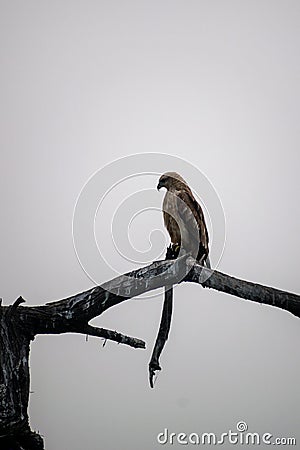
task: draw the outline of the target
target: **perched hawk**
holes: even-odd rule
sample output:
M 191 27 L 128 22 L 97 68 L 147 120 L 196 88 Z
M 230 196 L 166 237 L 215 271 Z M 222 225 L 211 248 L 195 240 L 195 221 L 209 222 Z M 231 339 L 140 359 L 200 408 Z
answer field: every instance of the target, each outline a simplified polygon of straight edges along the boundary
M 208 235 L 203 212 L 201 207 L 194 197 L 191 190 L 183 178 L 177 172 L 167 172 L 160 177 L 157 187 L 158 190 L 164 186 L 167 190 L 163 203 L 163 212 L 164 222 L 170 236 L 173 246 L 178 248 L 182 247 L 186 252 L 190 252 L 195 259 L 201 263 L 205 263 L 210 268 L 208 240 Z
M 177 257 L 180 248 L 186 252 L 191 254 L 201 265 L 206 264 L 210 269 L 208 241 L 208 235 L 203 212 L 201 207 L 195 199 L 189 187 L 181 176 L 175 172 L 167 172 L 160 177 L 157 189 L 165 187 L 167 191 L 163 203 L 163 210 L 164 222 L 170 236 L 172 245 L 167 252 L 166 259 Z M 153 389 L 153 381 L 156 371 L 161 369 L 159 362 L 160 355 L 168 338 L 171 322 L 173 303 L 173 286 L 166 285 L 164 289 L 164 302 L 160 326 L 159 330 L 149 365 L 149 377 L 150 385 Z

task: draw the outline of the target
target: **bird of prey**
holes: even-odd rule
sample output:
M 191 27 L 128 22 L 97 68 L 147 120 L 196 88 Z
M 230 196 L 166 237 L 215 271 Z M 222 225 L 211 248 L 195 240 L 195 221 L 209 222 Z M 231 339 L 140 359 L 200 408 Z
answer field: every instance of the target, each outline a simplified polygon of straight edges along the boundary
M 177 172 L 167 172 L 160 177 L 157 187 L 158 190 L 164 186 L 167 190 L 163 203 L 163 210 L 164 222 L 170 236 L 172 245 L 167 252 L 166 259 L 172 259 L 177 257 L 180 250 L 189 253 L 201 264 L 206 264 L 210 269 L 208 241 L 208 234 L 202 209 L 194 197 L 191 190 L 183 178 Z M 152 354 L 149 364 L 149 381 L 152 388 L 154 387 L 154 376 L 157 370 L 161 370 L 159 360 L 161 353 L 168 338 L 171 323 L 173 304 L 173 286 L 165 285 L 164 302 L 159 330 Z
M 193 195 L 191 190 L 184 179 L 177 172 L 166 172 L 160 178 L 157 187 L 158 190 L 163 187 L 167 189 L 163 203 L 163 211 L 164 223 L 170 236 L 173 248 L 177 248 L 177 253 L 180 247 L 184 251 L 190 253 L 200 264 L 204 264 L 210 268 L 208 240 L 209 241 L 207 228 L 205 222 L 204 215 L 201 207 Z

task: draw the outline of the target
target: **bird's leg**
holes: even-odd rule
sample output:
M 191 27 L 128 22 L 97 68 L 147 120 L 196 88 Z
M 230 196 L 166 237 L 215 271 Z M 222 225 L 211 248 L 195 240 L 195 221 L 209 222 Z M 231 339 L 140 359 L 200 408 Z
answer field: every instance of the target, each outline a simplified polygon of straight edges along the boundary
M 205 255 L 204 256 L 203 254 L 201 258 L 197 260 L 197 263 L 201 265 L 204 265 L 205 261 Z
M 210 259 L 208 255 L 207 256 L 207 257 L 205 261 L 206 265 L 207 268 L 211 269 Z
M 173 254 L 175 255 L 174 259 L 176 259 L 178 257 L 180 250 L 180 245 L 177 243 L 173 243 L 172 246 Z
M 180 249 L 180 245 L 176 243 L 177 244 L 171 243 L 167 249 L 166 256 L 165 260 L 172 259 L 176 259 L 178 257 Z
M 201 265 L 205 266 L 210 269 L 211 267 L 209 256 L 204 254 L 200 259 L 198 259 L 197 263 Z

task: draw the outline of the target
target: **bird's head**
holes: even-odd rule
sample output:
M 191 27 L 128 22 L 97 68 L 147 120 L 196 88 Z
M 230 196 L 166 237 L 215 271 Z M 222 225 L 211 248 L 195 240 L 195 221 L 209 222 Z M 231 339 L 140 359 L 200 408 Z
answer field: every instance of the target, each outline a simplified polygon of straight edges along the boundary
M 177 173 L 175 172 L 165 172 L 159 179 L 159 181 L 157 186 L 157 190 L 159 190 L 164 187 L 168 190 L 179 188 L 182 184 L 186 184 L 185 180 Z

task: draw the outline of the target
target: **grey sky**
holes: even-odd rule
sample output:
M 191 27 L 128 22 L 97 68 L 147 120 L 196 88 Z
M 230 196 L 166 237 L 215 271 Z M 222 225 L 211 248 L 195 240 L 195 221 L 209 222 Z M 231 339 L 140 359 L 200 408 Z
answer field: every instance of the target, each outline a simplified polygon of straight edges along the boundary
M 84 184 L 94 172 L 115 159 L 137 153 L 156 152 L 182 157 L 208 177 L 222 201 L 226 218 L 226 246 L 219 268 L 229 274 L 294 292 L 300 292 L 298 268 L 299 238 L 299 36 L 300 6 L 298 1 L 114 1 L 5 1 L 0 2 L 1 114 L 1 296 L 7 305 L 21 294 L 32 305 L 65 297 L 91 287 L 92 283 L 78 263 L 72 242 L 72 217 L 76 199 Z M 246 420 L 250 431 L 270 432 L 277 436 L 295 436 L 300 443 L 299 426 L 300 406 L 299 321 L 288 313 L 238 300 L 220 293 L 204 291 L 200 286 L 182 285 L 175 290 L 175 308 L 170 338 L 162 357 L 162 371 L 153 390 L 148 387 L 147 368 L 160 317 L 162 298 L 127 302 L 107 312 L 94 323 L 147 340 L 147 351 L 135 350 L 110 343 L 103 349 L 100 340 L 73 335 L 37 337 L 31 349 L 31 425 L 45 436 L 47 450 L 157 449 L 156 435 L 166 427 L 175 432 L 224 432 L 235 427 L 238 420 Z M 146 249 L 151 228 L 150 216 L 146 216 L 139 230 L 145 225 L 145 241 L 138 233 L 138 245 Z M 142 176 L 136 183 L 137 191 L 151 185 Z M 115 199 L 120 204 L 129 193 L 116 190 Z M 160 215 L 153 215 L 154 228 L 163 227 Z M 161 205 L 162 193 L 157 193 L 157 207 Z M 201 196 L 201 186 L 192 185 Z M 157 173 L 166 169 L 158 164 Z M 181 173 L 188 181 L 190 173 Z M 102 221 L 112 221 L 103 214 Z

